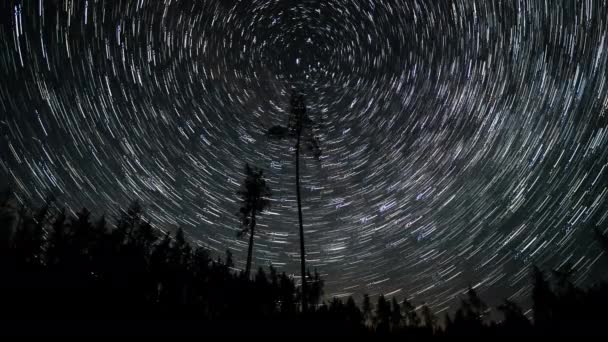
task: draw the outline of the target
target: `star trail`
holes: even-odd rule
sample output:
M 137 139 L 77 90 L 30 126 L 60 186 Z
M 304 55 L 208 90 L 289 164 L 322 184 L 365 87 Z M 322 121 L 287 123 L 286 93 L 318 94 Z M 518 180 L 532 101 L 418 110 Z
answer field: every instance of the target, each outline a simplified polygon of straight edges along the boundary
M 605 228 L 608 222 L 608 126 L 608 5 L 604 1 L 582 0 L 455 1 L 393 0 L 365 1 L 175 0 L 5 0 L 0 5 L 0 176 L 24 199 L 40 199 L 52 192 L 66 208 L 103 207 L 108 215 L 137 198 L 144 204 L 149 219 L 158 227 L 183 227 L 192 238 L 216 252 L 234 251 L 238 266 L 243 268 L 248 242 L 235 236 L 239 229 L 237 192 L 246 162 L 264 169 L 273 194 L 271 209 L 258 219 L 253 267 L 273 265 L 298 276 L 299 254 L 293 143 L 268 139 L 265 132 L 274 125 L 287 125 L 291 88 L 303 92 L 322 154 L 318 160 L 304 150 L 301 170 L 308 267 L 318 269 L 326 280 L 326 295 L 394 294 L 430 304 L 437 312 L 448 309 L 470 284 L 492 303 L 507 297 L 521 301 L 529 292 L 529 268 L 533 263 L 549 269 L 572 264 L 578 284 L 594 280 L 602 251 L 593 243 L 592 227 Z

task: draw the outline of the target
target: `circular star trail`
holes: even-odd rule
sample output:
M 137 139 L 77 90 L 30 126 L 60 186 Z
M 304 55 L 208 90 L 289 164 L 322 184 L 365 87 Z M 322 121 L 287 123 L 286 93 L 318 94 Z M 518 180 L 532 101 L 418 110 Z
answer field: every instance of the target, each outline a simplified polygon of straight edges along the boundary
M 325 275 L 327 295 L 393 294 L 429 304 L 439 311 L 451 306 L 469 283 L 493 304 L 505 296 L 520 301 L 529 294 L 529 265 L 555 268 L 568 263 L 576 269 L 576 282 L 591 282 L 600 262 L 600 252 L 592 239 L 592 227 L 607 225 L 608 21 L 608 8 L 604 1 L 397 1 L 268 1 L 205 0 L 197 1 L 10 0 L 0 3 L 0 174 L 23 199 L 41 198 L 50 192 L 57 194 L 61 204 L 74 209 L 84 206 L 112 213 L 136 198 L 146 206 L 148 218 L 160 227 L 184 227 L 190 236 L 215 251 L 233 250 L 242 267 L 248 241 L 237 239 L 239 202 L 236 194 L 246 162 L 265 169 L 273 193 L 272 208 L 260 218 L 253 255 L 256 266 L 272 265 L 296 274 L 299 254 L 295 192 L 294 142 L 268 140 L 266 132 L 271 126 L 288 124 L 290 90 L 303 92 L 322 154 L 318 160 L 304 149 L 302 166 L 303 206 L 308 265 Z

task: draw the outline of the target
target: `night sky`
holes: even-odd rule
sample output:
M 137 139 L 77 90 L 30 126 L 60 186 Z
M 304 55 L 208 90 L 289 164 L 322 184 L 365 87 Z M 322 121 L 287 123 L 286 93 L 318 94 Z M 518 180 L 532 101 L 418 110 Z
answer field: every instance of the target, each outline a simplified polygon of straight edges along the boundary
M 303 205 L 308 267 L 317 268 L 326 280 L 326 295 L 396 294 L 444 311 L 471 283 L 491 305 L 506 297 L 522 302 L 529 296 L 529 268 L 534 263 L 548 270 L 570 263 L 577 270 L 574 278 L 578 284 L 591 284 L 601 272 L 600 248 L 593 242 L 593 226 L 608 227 L 608 65 L 608 5 L 605 1 L 371 0 L 294 1 L 178 0 L 3 0 L 0 4 L 0 176 L 24 199 L 39 201 L 49 193 L 57 194 L 59 204 L 76 210 L 84 206 L 111 215 L 134 199 L 142 201 L 153 224 L 168 230 L 183 227 L 190 237 L 220 254 L 229 248 L 243 268 L 248 239 L 238 239 L 238 189 L 246 162 L 264 169 L 273 193 L 272 208 L 258 219 L 253 267 L 273 265 L 298 277 L 299 265 L 294 142 L 269 140 L 265 133 L 271 126 L 288 124 L 291 88 L 302 91 L 322 150 L 319 160 L 304 152 L 302 165 Z

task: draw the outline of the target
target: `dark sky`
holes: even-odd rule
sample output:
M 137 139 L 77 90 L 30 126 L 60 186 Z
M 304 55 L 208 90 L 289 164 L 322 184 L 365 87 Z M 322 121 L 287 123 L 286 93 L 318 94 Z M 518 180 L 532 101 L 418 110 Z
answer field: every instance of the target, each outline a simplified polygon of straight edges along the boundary
M 605 265 L 592 238 L 592 226 L 606 227 L 608 184 L 608 83 L 608 7 L 604 1 L 400 1 L 387 1 L 83 0 L 1 1 L 0 7 L 0 174 L 23 198 L 38 200 L 49 192 L 57 193 L 60 203 L 75 209 L 84 206 L 112 213 L 134 199 L 142 200 L 153 223 L 166 228 L 184 227 L 192 238 L 220 253 L 229 248 L 243 267 L 247 239 L 238 240 L 237 191 L 246 162 L 265 169 L 273 192 L 272 209 L 260 218 L 253 259 L 257 266 L 273 265 L 296 274 L 299 264 L 293 145 L 266 139 L 267 128 L 288 122 L 290 89 L 295 86 L 306 95 L 309 116 L 320 125 L 316 130 L 323 154 L 319 161 L 306 154 L 302 169 L 304 219 L 309 266 L 325 275 L 327 295 L 394 294 L 430 304 L 437 312 L 449 307 L 470 283 L 493 305 L 505 296 L 521 302 L 528 296 L 529 266 L 535 263 L 547 269 L 573 264 L 578 283 L 592 283 Z

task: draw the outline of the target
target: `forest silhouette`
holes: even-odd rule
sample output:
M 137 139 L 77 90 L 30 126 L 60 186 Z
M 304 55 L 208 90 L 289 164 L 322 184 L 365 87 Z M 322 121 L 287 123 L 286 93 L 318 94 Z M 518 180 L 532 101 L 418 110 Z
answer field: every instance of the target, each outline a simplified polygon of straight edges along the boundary
M 399 339 L 447 336 L 488 336 L 606 335 L 608 287 L 604 281 L 584 290 L 571 282 L 572 270 L 568 268 L 552 271 L 551 279 L 535 266 L 530 271 L 532 286 L 532 315 L 528 318 L 516 303 L 506 300 L 497 309 L 504 317 L 498 321 L 489 320 L 490 309 L 472 288 L 462 295 L 460 307 L 450 315 L 446 313 L 439 319 L 428 306 L 410 302 L 405 298 L 363 295 L 358 305 L 355 298 L 323 298 L 323 281 L 317 272 L 308 272 L 308 310 L 302 311 L 300 281 L 274 268 L 260 268 L 250 278 L 245 271 L 236 269 L 230 251 L 222 258 L 213 258 L 209 251 L 201 247 L 194 247 L 181 229 L 171 232 L 153 227 L 144 217 L 142 205 L 135 201 L 115 218 L 91 217 L 91 211 L 84 208 L 72 216 L 56 205 L 54 198 L 49 197 L 42 206 L 32 207 L 20 203 L 6 190 L 0 198 L 0 275 L 0 309 L 2 313 L 2 335 L 56 335 L 225 336 L 235 335 L 280 336 L 327 336 L 378 337 Z M 251 186 L 254 202 L 242 190 L 244 204 L 265 206 Z M 245 190 L 252 180 L 259 180 L 260 172 L 247 167 Z M 606 236 L 597 231 L 597 238 L 605 252 L 608 245 Z M 252 227 L 251 221 L 243 220 L 245 232 Z M 265 183 L 258 183 L 266 195 Z

